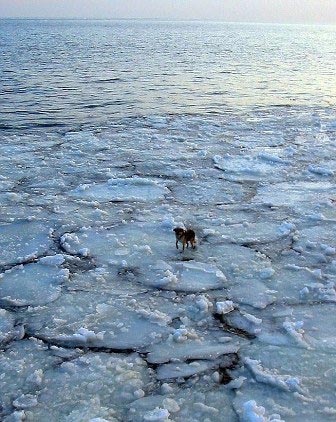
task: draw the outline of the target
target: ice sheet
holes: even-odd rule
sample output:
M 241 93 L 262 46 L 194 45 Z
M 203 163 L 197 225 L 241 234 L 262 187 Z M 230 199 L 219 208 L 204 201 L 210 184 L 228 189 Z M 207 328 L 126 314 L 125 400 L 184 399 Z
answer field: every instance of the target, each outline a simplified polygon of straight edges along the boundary
M 336 277 L 335 236 L 336 207 L 333 117 L 325 111 L 315 114 L 290 107 L 286 109 L 252 111 L 247 115 L 199 116 L 193 115 L 149 116 L 113 121 L 111 127 L 93 132 L 50 133 L 2 137 L 0 144 L 0 198 L 2 206 L 0 220 L 0 419 L 7 422 L 40 420 L 81 422 L 173 420 L 177 422 L 212 421 L 327 421 L 335 419 L 334 380 Z M 192 228 L 196 233 L 196 248 L 176 249 L 173 229 L 177 227 Z

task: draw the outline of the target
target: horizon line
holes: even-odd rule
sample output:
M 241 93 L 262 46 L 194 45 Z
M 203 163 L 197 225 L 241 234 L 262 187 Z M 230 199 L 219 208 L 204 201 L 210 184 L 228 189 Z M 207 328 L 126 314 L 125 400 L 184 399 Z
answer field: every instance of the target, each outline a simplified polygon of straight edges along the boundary
M 279 25 L 322 25 L 335 26 L 336 22 L 295 22 L 273 21 L 239 21 L 221 20 L 202 18 L 189 18 L 184 19 L 174 18 L 146 17 L 114 17 L 116 18 L 108 17 L 105 18 L 101 17 L 32 17 L 0 16 L 0 20 L 65 20 L 94 21 L 150 21 L 173 22 L 206 22 L 234 24 L 261 24 L 270 25 L 274 24 Z

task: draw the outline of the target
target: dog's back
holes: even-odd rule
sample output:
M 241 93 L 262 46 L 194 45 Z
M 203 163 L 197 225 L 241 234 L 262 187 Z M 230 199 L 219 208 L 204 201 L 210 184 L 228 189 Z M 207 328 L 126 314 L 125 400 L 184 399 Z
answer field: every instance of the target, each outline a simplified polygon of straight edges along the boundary
M 188 248 L 188 242 L 190 242 L 193 249 L 195 248 L 196 239 L 195 238 L 195 234 L 194 230 L 190 229 L 187 229 L 185 232 L 185 238 Z
M 191 229 L 187 229 L 185 232 L 185 237 L 187 242 L 191 241 L 190 242 L 195 240 L 195 232 Z

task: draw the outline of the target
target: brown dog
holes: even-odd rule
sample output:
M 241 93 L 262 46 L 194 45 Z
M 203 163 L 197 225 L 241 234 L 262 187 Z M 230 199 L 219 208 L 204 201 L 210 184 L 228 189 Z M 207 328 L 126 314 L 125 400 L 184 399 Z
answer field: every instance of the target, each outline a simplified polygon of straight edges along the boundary
M 178 250 L 178 242 L 181 241 L 183 246 L 183 251 L 187 245 L 187 249 L 189 241 L 193 249 L 195 249 L 196 240 L 195 237 L 195 233 L 192 229 L 188 229 L 186 230 L 182 228 L 178 227 L 173 230 L 175 232 L 176 240 L 176 247 Z

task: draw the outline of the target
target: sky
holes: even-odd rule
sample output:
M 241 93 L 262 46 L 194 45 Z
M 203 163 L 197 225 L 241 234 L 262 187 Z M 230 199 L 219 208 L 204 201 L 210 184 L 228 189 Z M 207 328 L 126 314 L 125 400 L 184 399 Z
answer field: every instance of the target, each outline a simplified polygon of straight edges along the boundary
M 336 23 L 336 0 L 0 0 L 0 17 L 81 18 L 145 18 L 191 20 L 220 20 L 234 22 L 268 22 L 291 23 Z

